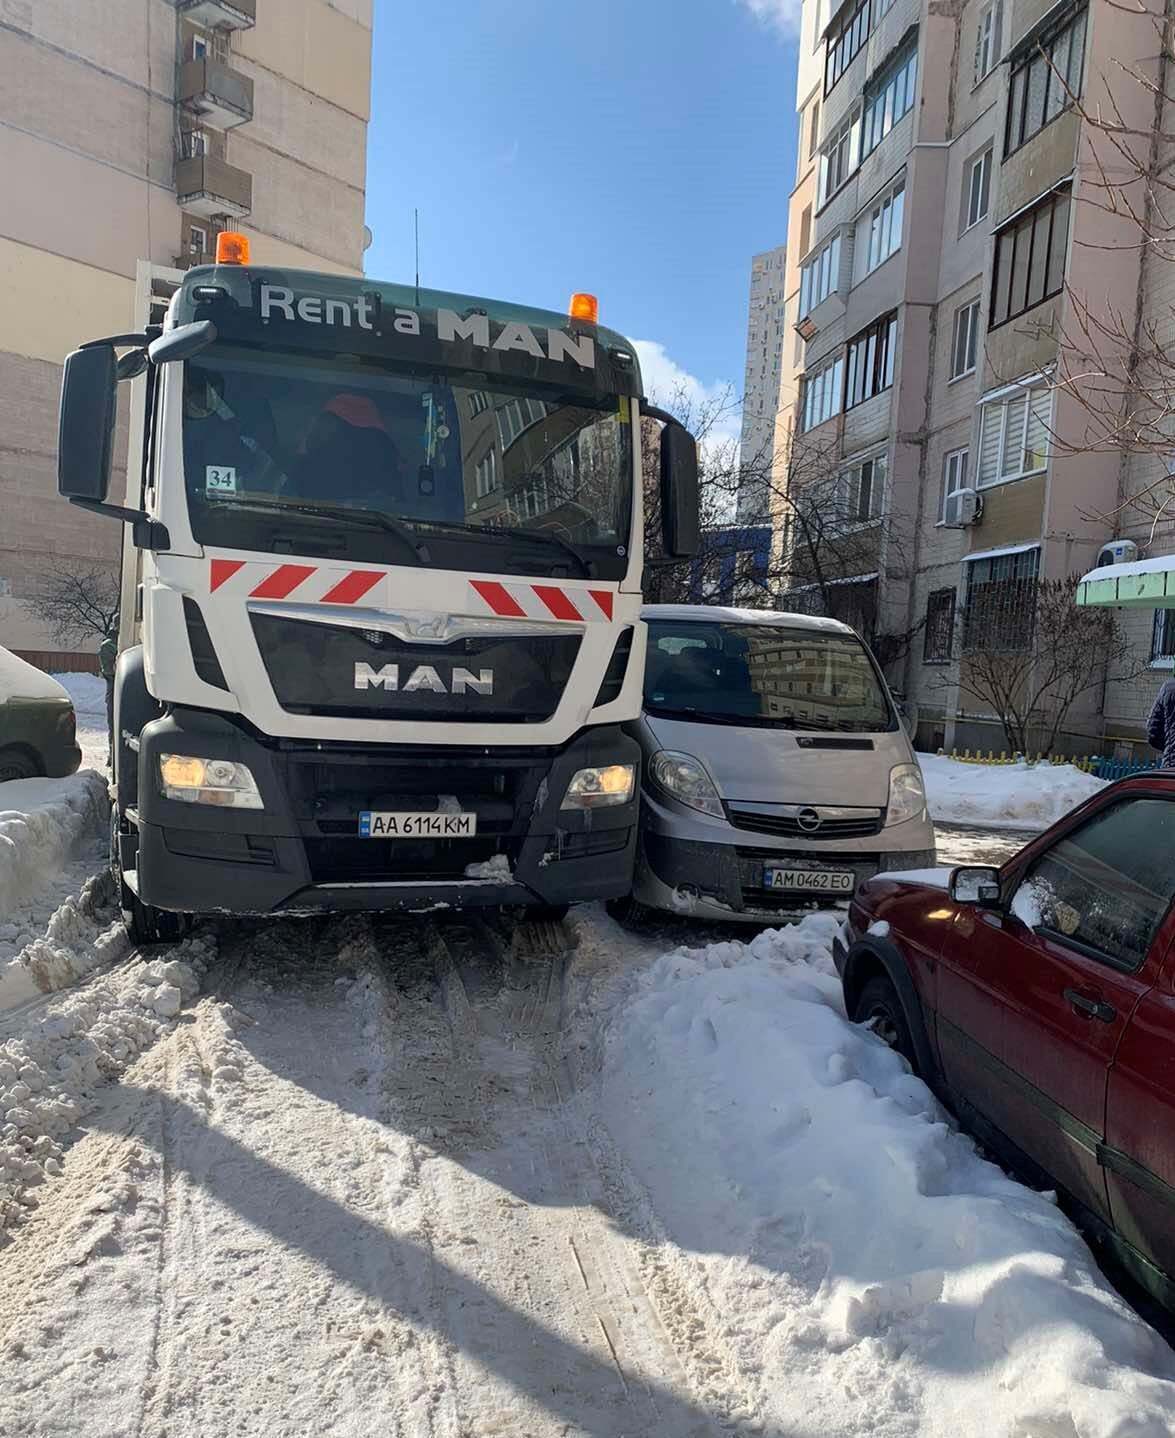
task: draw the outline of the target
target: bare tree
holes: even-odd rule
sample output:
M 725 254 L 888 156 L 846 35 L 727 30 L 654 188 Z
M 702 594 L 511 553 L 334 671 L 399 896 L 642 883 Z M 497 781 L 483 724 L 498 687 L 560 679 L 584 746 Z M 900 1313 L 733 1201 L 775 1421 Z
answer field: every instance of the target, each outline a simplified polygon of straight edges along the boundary
M 50 566 L 42 576 L 33 594 L 24 600 L 25 607 L 39 620 L 47 626 L 57 642 L 65 646 L 83 645 L 112 633 L 120 602 L 119 577 L 110 569 L 99 566 L 71 566 L 59 563 Z
M 1061 580 L 1021 579 L 976 586 L 959 624 L 959 690 L 999 719 L 1011 751 L 1050 753 L 1077 701 L 1101 688 L 1110 672 L 1120 681 L 1135 677 L 1143 669 L 1113 610 L 1076 606 L 1077 575 Z

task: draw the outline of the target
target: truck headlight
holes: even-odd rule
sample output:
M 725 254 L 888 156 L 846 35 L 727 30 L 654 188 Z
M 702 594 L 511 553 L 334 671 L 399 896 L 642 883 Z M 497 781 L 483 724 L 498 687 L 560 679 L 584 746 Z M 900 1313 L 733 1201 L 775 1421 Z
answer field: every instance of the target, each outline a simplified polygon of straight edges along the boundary
M 718 818 L 725 817 L 721 798 L 709 774 L 697 759 L 683 752 L 662 750 L 655 754 L 651 763 L 651 773 L 657 784 L 679 802 L 686 806 Z
M 198 803 L 249 809 L 263 809 L 260 792 L 249 768 L 243 764 L 231 761 L 161 753 L 159 757 L 159 769 L 164 795 L 170 799 L 188 803 Z
M 562 810 L 582 810 L 623 805 L 632 800 L 635 784 L 635 766 L 631 764 L 618 764 L 606 766 L 583 768 L 577 771 L 569 783 L 561 806 Z
M 921 772 L 917 764 L 902 764 L 891 768 L 887 814 L 887 823 L 891 825 L 926 816 L 926 796 Z

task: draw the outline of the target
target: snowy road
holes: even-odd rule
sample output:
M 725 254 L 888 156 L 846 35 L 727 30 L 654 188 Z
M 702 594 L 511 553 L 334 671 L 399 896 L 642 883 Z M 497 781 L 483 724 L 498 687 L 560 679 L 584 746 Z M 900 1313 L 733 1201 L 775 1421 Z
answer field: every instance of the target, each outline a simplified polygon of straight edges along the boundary
M 344 925 L 277 925 L 224 943 L 200 1005 L 106 1093 L 41 1208 L 0 1258 L 0 1431 L 6 1435 L 284 1433 L 699 1435 L 740 1429 L 755 1416 L 724 1351 L 718 1318 L 677 1289 L 648 1248 L 654 1225 L 622 1164 L 579 1107 L 560 1051 L 561 931 L 545 930 L 527 952 L 516 952 L 504 931 L 482 924 L 373 927 L 361 920 Z

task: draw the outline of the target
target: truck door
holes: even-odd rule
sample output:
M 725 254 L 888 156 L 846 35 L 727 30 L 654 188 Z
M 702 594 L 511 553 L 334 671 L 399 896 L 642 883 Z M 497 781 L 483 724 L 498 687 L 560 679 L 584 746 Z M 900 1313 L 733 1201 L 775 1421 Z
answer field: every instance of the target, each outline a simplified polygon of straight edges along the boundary
M 1175 915 L 1170 915 L 1155 946 L 1164 948 L 1168 959 L 1158 982 L 1141 1000 L 1122 1039 L 1109 1078 L 1104 1160 L 1114 1228 L 1139 1252 L 1175 1281 Z

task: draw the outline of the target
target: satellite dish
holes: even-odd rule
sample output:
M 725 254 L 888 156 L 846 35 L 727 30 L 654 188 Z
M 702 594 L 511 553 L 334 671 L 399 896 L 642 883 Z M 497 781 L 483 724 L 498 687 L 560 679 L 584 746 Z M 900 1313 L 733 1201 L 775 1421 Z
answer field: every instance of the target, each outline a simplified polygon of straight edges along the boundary
M 363 251 L 366 252 L 372 245 L 374 237 L 371 228 L 364 224 L 363 231 Z

